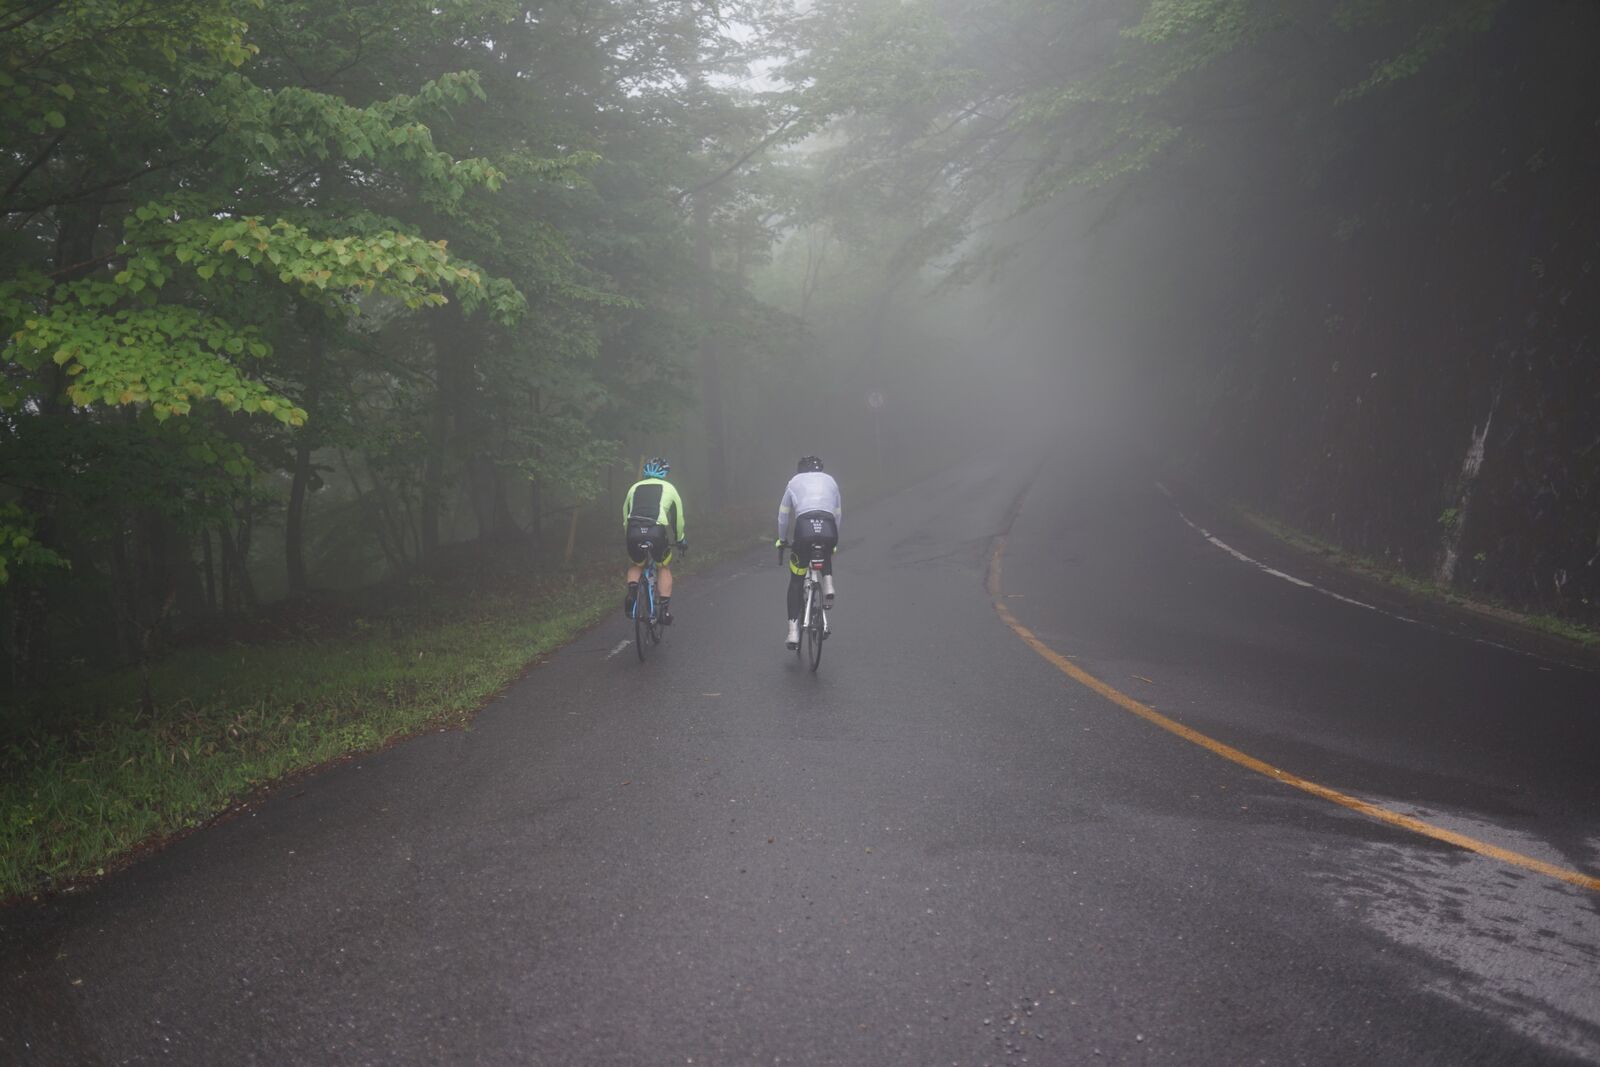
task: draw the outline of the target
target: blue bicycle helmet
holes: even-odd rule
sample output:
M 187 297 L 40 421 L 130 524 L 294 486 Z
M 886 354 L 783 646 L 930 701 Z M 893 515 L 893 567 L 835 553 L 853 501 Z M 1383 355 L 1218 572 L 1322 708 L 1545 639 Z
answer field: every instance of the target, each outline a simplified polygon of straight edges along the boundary
M 664 479 L 670 473 L 670 464 L 666 459 L 656 456 L 645 461 L 642 471 L 644 477 Z

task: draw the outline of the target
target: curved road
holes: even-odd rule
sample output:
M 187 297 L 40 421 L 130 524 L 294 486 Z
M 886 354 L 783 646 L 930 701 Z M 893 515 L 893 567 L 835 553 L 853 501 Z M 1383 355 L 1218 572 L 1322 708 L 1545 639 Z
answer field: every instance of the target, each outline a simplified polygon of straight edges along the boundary
M 620 612 L 515 684 L 465 731 L 430 735 L 315 776 L 83 893 L 0 912 L 0 1062 L 30 1064 L 566 1064 L 1559 1063 L 1600 1061 L 1600 892 L 1352 812 L 1161 729 L 1067 676 L 1004 622 L 984 584 L 997 536 L 1006 533 L 999 605 L 1065 663 L 1208 738 L 1356 799 L 1577 876 L 1600 877 L 1600 674 L 1468 639 L 1451 618 L 1405 621 L 1319 592 L 1363 595 L 1211 528 L 1192 505 L 1165 497 L 1137 461 L 1081 442 L 1034 478 L 1038 453 L 988 456 L 845 518 L 834 638 L 815 677 L 781 648 L 784 577 L 767 551 L 683 581 L 667 642 L 648 664 L 635 662 Z M 1241 554 L 1314 584 L 1286 581 Z

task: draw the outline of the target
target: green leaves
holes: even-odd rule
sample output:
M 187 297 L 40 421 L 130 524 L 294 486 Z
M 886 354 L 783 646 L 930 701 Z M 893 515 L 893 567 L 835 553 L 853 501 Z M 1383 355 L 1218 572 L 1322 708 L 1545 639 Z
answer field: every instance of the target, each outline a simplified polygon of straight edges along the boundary
M 388 297 L 411 309 L 439 305 L 447 288 L 478 304 L 489 296 L 482 270 L 451 257 L 443 240 L 430 241 L 398 229 L 374 228 L 372 232 L 326 236 L 289 219 L 195 217 L 189 212 L 148 204 L 127 221 L 125 251 L 148 250 L 130 258 L 128 267 L 116 276 L 116 282 L 137 293 L 145 284 L 160 286 L 172 276 L 169 262 L 192 267 L 195 278 L 206 283 L 218 278 L 236 284 L 281 284 L 291 286 L 298 297 L 352 314 L 359 313 L 360 305 L 346 298 L 352 293 Z
M 13 572 L 25 572 L 55 568 L 66 569 L 69 562 L 34 539 L 35 518 L 18 504 L 0 502 L 0 585 L 7 584 Z
M 73 154 L 126 136 L 143 125 L 148 115 L 172 110 L 173 100 L 238 65 L 255 50 L 243 40 L 247 27 L 239 13 L 257 8 L 251 0 L 165 0 L 157 5 L 140 0 L 81 0 L 71 3 L 39 4 L 5 29 L 5 56 L 0 73 L 0 129 L 4 129 L 7 152 L 0 162 L 0 186 L 23 203 L 50 202 L 52 174 L 36 164 L 58 154 Z M 96 162 L 113 168 L 123 161 L 101 154 Z
M 397 95 L 360 108 L 335 95 L 298 86 L 264 89 L 241 74 L 223 78 L 212 93 L 214 102 L 225 109 L 229 129 L 213 148 L 224 158 L 239 155 L 276 165 L 345 163 L 371 164 L 418 182 L 422 197 L 438 210 L 455 212 L 468 188 L 497 188 L 505 174 L 485 159 L 457 159 L 438 149 L 425 118 L 483 95 L 478 73 L 464 70 L 427 81 L 415 95 Z
M 11 339 L 22 366 L 39 366 L 46 357 L 69 373 L 66 395 L 75 405 L 147 405 L 158 419 L 189 414 L 197 401 L 212 400 L 231 412 L 243 409 L 247 401 L 259 405 L 263 398 L 284 406 L 287 422 L 299 426 L 306 414 L 262 383 L 248 376 L 235 361 L 251 345 L 261 345 L 251 328 L 238 329 L 226 321 L 191 308 L 169 304 L 120 308 L 111 313 L 68 300 L 55 304 L 44 314 L 31 318 Z

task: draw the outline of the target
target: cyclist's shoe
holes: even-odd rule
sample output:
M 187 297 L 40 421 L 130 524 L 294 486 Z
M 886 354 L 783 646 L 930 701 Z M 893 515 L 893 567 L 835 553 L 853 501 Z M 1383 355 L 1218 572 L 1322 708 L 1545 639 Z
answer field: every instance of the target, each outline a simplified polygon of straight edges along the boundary
M 788 620 L 788 628 L 786 642 L 786 647 L 791 650 L 797 649 L 800 643 L 799 634 L 799 621 L 794 619 Z
M 670 599 L 664 597 L 660 600 L 659 617 L 661 625 L 671 625 L 673 621 L 673 617 L 670 613 L 669 607 Z
M 638 591 L 638 583 L 629 583 L 626 591 L 624 603 L 624 615 L 632 617 Z
M 834 601 L 834 589 L 833 576 L 830 574 L 825 574 L 822 579 L 822 587 L 825 608 L 831 609 Z

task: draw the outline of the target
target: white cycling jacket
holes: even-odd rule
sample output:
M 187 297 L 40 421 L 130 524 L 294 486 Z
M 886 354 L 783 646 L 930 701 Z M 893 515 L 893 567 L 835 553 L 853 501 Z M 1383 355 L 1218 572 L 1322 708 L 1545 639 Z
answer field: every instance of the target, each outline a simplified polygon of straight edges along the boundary
M 789 541 L 794 516 L 816 511 L 830 512 L 838 523 L 842 516 L 842 503 L 839 488 L 834 479 L 825 472 L 813 471 L 797 474 L 790 480 L 780 503 L 777 519 L 777 541 Z

